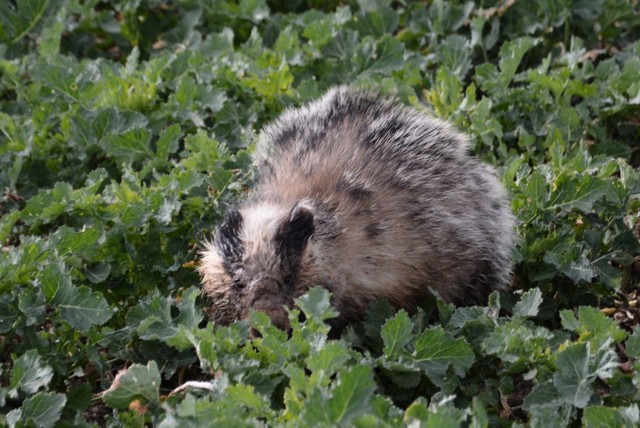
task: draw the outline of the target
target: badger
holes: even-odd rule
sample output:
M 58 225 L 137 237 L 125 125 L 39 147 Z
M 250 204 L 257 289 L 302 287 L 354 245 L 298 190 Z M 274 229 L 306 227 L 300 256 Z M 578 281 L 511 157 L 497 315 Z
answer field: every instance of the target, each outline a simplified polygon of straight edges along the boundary
M 327 289 L 340 316 L 328 322 L 335 332 L 362 318 L 369 303 L 382 297 L 399 309 L 412 310 L 434 290 L 444 301 L 459 305 L 484 305 L 490 291 L 508 288 L 511 275 L 511 255 L 514 244 L 514 220 L 505 191 L 493 167 L 470 155 L 468 138 L 445 122 L 388 98 L 340 86 L 329 91 L 324 97 L 301 108 L 287 110 L 259 135 L 254 158 L 258 177 L 255 187 L 237 208 L 230 209 L 210 240 L 203 243 L 199 268 L 204 292 L 210 297 L 212 319 L 222 326 L 247 317 L 251 310 L 262 311 L 281 329 L 289 329 L 288 310 L 297 298 L 316 285 Z

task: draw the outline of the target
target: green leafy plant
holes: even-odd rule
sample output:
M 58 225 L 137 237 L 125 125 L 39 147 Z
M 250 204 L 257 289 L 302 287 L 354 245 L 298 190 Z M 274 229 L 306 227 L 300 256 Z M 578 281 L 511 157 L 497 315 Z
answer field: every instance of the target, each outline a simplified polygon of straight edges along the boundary
M 640 421 L 640 335 L 638 326 L 639 206 L 640 19 L 637 0 L 550 1 L 352 1 L 342 2 L 241 0 L 185 1 L 14 0 L 0 4 L 0 424 L 10 426 L 143 425 L 394 426 L 500 426 L 520 423 L 532 426 L 636 426 Z M 485 307 L 454 308 L 435 297 L 415 313 L 395 312 L 386 301 L 373 303 L 364 321 L 349 328 L 340 339 L 329 339 L 326 320 L 336 315 L 326 291 L 312 288 L 290 311 L 291 334 L 277 330 L 261 312 L 228 327 L 212 325 L 195 268 L 199 243 L 206 239 L 226 208 L 249 188 L 254 175 L 249 158 L 259 129 L 287 108 L 313 99 L 338 83 L 373 89 L 449 121 L 468 134 L 475 154 L 498 167 L 518 222 L 513 293 L 493 294 Z

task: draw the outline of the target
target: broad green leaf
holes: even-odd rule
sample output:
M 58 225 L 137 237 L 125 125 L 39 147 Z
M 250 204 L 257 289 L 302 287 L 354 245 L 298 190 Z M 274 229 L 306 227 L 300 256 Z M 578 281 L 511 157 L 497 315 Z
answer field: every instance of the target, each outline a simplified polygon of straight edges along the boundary
M 86 82 L 79 82 L 77 79 L 81 72 L 81 68 L 77 61 L 63 56 L 57 56 L 55 62 L 50 61 L 40 64 L 33 71 L 33 78 L 43 82 L 49 87 L 58 93 L 63 95 L 65 100 L 72 103 L 80 105 L 85 108 L 89 106 L 84 105 L 80 99 L 82 90 L 90 83 Z
M 546 187 L 546 183 L 544 177 L 537 171 L 533 171 L 528 180 L 526 188 L 525 193 L 530 200 L 532 204 L 531 209 L 535 211 L 539 208 L 544 207 L 548 198 Z
M 201 311 L 196 305 L 196 300 L 200 295 L 200 290 L 195 287 L 191 287 L 185 290 L 177 301 L 176 305 L 179 311 L 179 315 L 175 319 L 176 323 L 191 328 L 197 328 L 203 317 Z
M 481 307 L 460 307 L 455 310 L 449 321 L 450 325 L 456 328 L 462 328 L 469 322 L 477 320 L 477 319 L 486 315 L 486 309 Z
M 383 422 L 387 423 L 390 426 L 400 426 L 402 421 L 402 412 L 399 408 L 395 406 L 389 398 L 379 394 L 371 396 L 371 411 L 367 414 L 361 416 L 356 419 L 354 425 L 359 427 L 374 426 L 378 423 Z
M 99 293 L 91 291 L 88 287 L 83 286 L 78 288 L 72 287 L 59 288 L 54 298 L 53 303 L 59 308 L 61 317 L 75 328 L 81 331 L 86 331 L 93 325 L 102 325 L 110 319 L 113 313 L 109 305 L 103 296 Z
M 596 272 L 587 256 L 586 252 L 578 247 L 569 245 L 564 241 L 554 248 L 549 250 L 543 257 L 544 261 L 554 266 L 560 272 L 568 277 L 572 280 L 578 282 L 590 282 L 596 276 Z
M 225 392 L 227 395 L 227 399 L 231 402 L 242 405 L 250 409 L 255 416 L 266 416 L 269 412 L 269 403 L 267 399 L 257 394 L 253 387 L 244 385 L 232 385 L 227 388 Z
M 301 18 L 305 24 L 303 29 L 301 35 L 308 39 L 311 45 L 320 48 L 328 43 L 332 38 L 333 18 L 316 10 L 312 9 L 304 13 Z
M 240 0 L 239 5 L 239 10 L 240 14 L 249 18 L 255 23 L 262 21 L 269 16 L 269 9 L 267 5 L 265 0 Z
M 627 336 L 625 332 L 619 328 L 616 322 L 601 312 L 598 308 L 582 306 L 578 309 L 578 317 L 577 319 L 572 311 L 564 310 L 560 312 L 563 327 L 580 335 L 580 341 L 590 341 L 596 350 L 601 347 L 603 343 L 612 340 L 616 343 L 623 341 Z
M 440 0 L 435 0 L 429 7 L 430 30 L 434 31 L 438 34 L 445 34 L 450 32 L 454 32 L 462 27 L 468 19 L 473 10 L 474 2 L 465 2 L 453 3 Z
M 367 38 L 360 44 L 356 59 L 361 74 L 378 73 L 388 75 L 393 71 L 402 68 L 403 62 L 403 44 L 396 39 L 388 35 L 375 42 L 371 39 Z
M 43 29 L 41 36 L 41 40 L 38 47 L 39 52 L 43 57 L 54 58 L 59 54 L 61 37 L 65 28 L 64 18 L 66 10 L 64 8 L 58 12 L 51 21 L 51 24 Z
M 449 117 L 460 108 L 462 101 L 462 83 L 460 78 L 449 70 L 445 68 L 439 68 L 436 75 L 436 84 L 434 89 L 427 93 L 428 100 L 432 103 L 437 114 L 442 117 Z
M 640 173 L 635 169 L 628 164 L 622 159 L 617 160 L 619 166 L 620 172 L 620 180 L 623 185 L 627 189 L 632 193 L 637 193 L 640 189 Z
M 60 262 L 56 263 L 50 263 L 43 269 L 40 275 L 40 288 L 48 302 L 52 301 L 53 298 L 59 289 L 67 289 L 72 287 L 71 277 L 69 275 L 65 270 L 64 264 Z
M 451 327 L 455 330 L 459 329 L 461 334 L 475 351 L 481 349 L 483 343 L 492 333 L 496 327 L 496 321 L 491 315 L 488 309 L 483 307 L 473 307 L 469 308 L 458 308 L 451 318 L 447 327 Z
M 26 238 L 21 244 L 19 248 L 14 248 L 8 252 L 8 264 L 3 263 L 0 266 L 6 266 L 6 268 L 0 271 L 2 281 L 0 281 L 0 289 L 4 292 L 10 291 L 19 284 L 27 284 L 34 273 L 35 268 L 41 264 L 50 254 L 50 246 L 42 240 L 37 238 Z M 0 262 L 4 261 L 2 256 Z
M 83 411 L 89 408 L 92 400 L 92 396 L 93 390 L 89 383 L 82 383 L 70 387 L 66 395 L 67 400 L 66 405 L 68 409 L 78 410 Z
M 558 346 L 564 337 L 543 327 L 538 327 L 521 319 L 516 319 L 497 326 L 495 329 L 483 342 L 483 348 L 489 354 L 494 354 L 500 357 L 503 361 L 511 363 L 516 363 L 527 361 L 536 361 L 545 360 L 550 347 L 554 346 Z
M 38 289 L 29 287 L 23 290 L 18 297 L 18 308 L 26 317 L 26 325 L 32 327 L 30 326 L 42 324 L 45 320 L 46 305 L 45 307 L 46 299 L 42 292 Z
M 542 294 L 540 290 L 536 288 L 528 291 L 522 295 L 521 299 L 514 305 L 513 312 L 514 316 L 531 317 L 537 316 L 540 305 L 542 302 Z
M 638 409 L 638 404 L 634 404 L 625 408 L 620 408 L 600 406 L 591 406 L 584 409 L 584 426 L 587 428 L 602 427 L 622 427 L 629 428 L 638 426 L 640 422 L 640 413 Z
M 89 268 L 88 268 L 83 272 L 86 278 L 93 284 L 98 284 L 104 282 L 108 278 L 112 268 L 110 264 L 104 263 L 99 263 Z
M 446 373 L 448 368 L 452 367 L 458 376 L 462 376 L 475 360 L 475 356 L 470 346 L 462 339 L 454 339 L 440 327 L 436 327 L 428 330 L 417 336 L 414 342 L 414 350 L 411 356 L 415 365 L 426 373 L 436 384 L 441 382 Z
M 567 426 L 574 414 L 575 410 L 571 405 L 565 404 L 558 404 L 560 405 L 538 406 L 533 407 L 530 412 L 531 416 L 531 426 L 537 428 L 543 428 L 561 426 Z
M 438 56 L 441 64 L 444 68 L 462 79 L 464 78 L 471 67 L 471 47 L 468 39 L 457 34 L 448 36 L 443 42 L 438 50 Z
M 325 289 L 321 287 L 313 287 L 306 294 L 295 300 L 296 304 L 308 318 L 311 317 L 320 320 L 324 320 L 336 317 L 338 314 L 336 310 L 330 305 L 330 293 Z
M 21 212 L 19 210 L 15 210 L 7 214 L 3 215 L 0 219 L 0 246 L 4 243 L 10 235 L 13 228 L 21 216 Z
M 192 287 L 184 291 L 182 295 L 178 300 L 176 305 L 179 311 L 178 315 L 173 322 L 178 326 L 174 335 L 166 340 L 167 344 L 181 350 L 191 348 L 192 344 L 189 331 L 196 330 L 203 317 L 201 310 L 195 306 L 196 299 L 200 294 L 200 290 Z
M 155 361 L 151 361 L 145 366 L 136 363 L 126 369 L 121 370 L 116 376 L 111 386 L 103 393 L 102 398 L 107 405 L 114 408 L 128 408 L 133 400 L 142 400 L 143 404 L 159 404 L 160 399 L 159 394 L 159 389 L 161 380 L 157 365 Z
M 558 371 L 554 377 L 554 384 L 561 395 L 567 402 L 579 408 L 584 408 L 589 401 L 593 392 L 593 382 L 595 378 L 589 369 L 590 347 L 588 343 L 579 343 L 570 346 L 558 354 L 555 362 L 558 367 Z
M 369 366 L 359 365 L 339 374 L 336 387 L 332 390 L 331 395 L 327 403 L 328 417 L 328 422 L 332 424 L 349 424 L 349 422 L 361 415 L 369 412 L 370 406 L 370 398 L 375 390 L 376 385 L 373 379 L 373 374 L 372 370 Z
M 367 365 L 357 365 L 347 370 L 339 372 L 332 388 L 328 391 L 316 385 L 308 395 L 308 399 L 303 403 L 289 400 L 289 406 L 297 413 L 302 413 L 301 418 L 305 425 L 324 426 L 348 425 L 356 418 L 370 412 L 371 406 L 371 397 L 376 387 L 371 367 Z M 304 372 L 288 370 L 288 374 L 291 379 L 291 389 L 296 390 L 303 389 L 308 377 L 304 376 Z
M 100 232 L 95 228 L 88 228 L 81 231 L 77 231 L 65 226 L 61 226 L 51 237 L 54 244 L 60 256 L 65 257 L 72 254 L 81 257 L 90 259 L 95 254 L 95 250 L 98 245 L 98 241 L 100 237 Z
M 374 49 L 375 46 L 372 38 L 366 38 L 360 42 L 359 36 L 357 32 L 346 29 L 342 29 L 333 34 L 330 41 L 323 50 L 323 54 L 330 58 L 332 57 L 344 60 L 344 59 L 352 57 L 358 50 L 360 61 L 366 62 L 369 57 L 374 56 L 371 60 L 375 59 Z
M 151 136 L 148 130 L 144 129 L 133 129 L 120 134 L 108 134 L 102 141 L 103 147 L 107 153 L 115 158 L 120 162 L 126 163 L 139 161 L 153 156 L 150 146 L 150 140 Z
M 635 360 L 640 360 L 640 328 L 637 324 L 633 333 L 628 339 L 625 343 L 625 352 L 631 357 L 637 359 Z
M 417 426 L 423 426 L 433 428 L 439 427 L 448 428 L 456 428 L 464 426 L 467 419 L 465 411 L 456 408 L 444 399 L 442 403 L 431 403 L 428 407 L 422 397 L 410 405 L 405 411 L 404 420 L 405 424 L 412 426 L 418 424 Z
M 477 397 L 473 397 L 471 411 L 472 409 L 470 428 L 487 428 L 489 425 L 489 419 L 486 407 L 480 399 L 476 396 Z
M 313 372 L 322 371 L 328 376 L 331 376 L 337 372 L 341 371 L 345 365 L 345 363 L 351 359 L 349 352 L 345 346 L 339 342 L 328 342 L 323 348 L 316 353 L 311 354 L 307 359 L 307 368 Z
M 387 5 L 377 5 L 371 8 L 362 8 L 366 13 L 362 14 L 356 23 L 359 33 L 363 36 L 367 36 L 382 37 L 387 34 L 393 34 L 398 23 L 399 17 L 395 10 Z M 385 1 L 384 3 L 390 3 Z
M 600 280 L 609 287 L 613 290 L 620 290 L 622 277 L 622 271 L 616 267 L 612 266 L 611 261 L 604 258 L 602 258 L 590 264 L 597 273 Z
M 156 144 L 157 148 L 156 153 L 156 157 L 164 162 L 168 161 L 170 154 L 175 153 L 178 148 L 178 141 L 182 136 L 182 131 L 179 124 L 173 124 L 167 128 L 162 131 Z
M 269 349 L 264 352 L 272 352 L 288 358 L 290 351 L 284 347 L 284 342 L 286 341 L 287 333 L 273 325 L 270 318 L 266 313 L 259 311 L 251 311 L 249 318 L 252 328 L 256 329 L 264 339 L 262 339 L 263 344 Z
M 567 178 L 559 185 L 557 190 L 553 193 L 549 202 L 550 207 L 556 209 L 560 209 L 564 211 L 569 211 L 573 209 L 578 209 L 582 211 L 588 212 L 593 209 L 593 205 L 597 200 L 611 191 L 610 186 L 607 182 L 597 177 L 589 175 L 584 175 L 579 180 L 575 180 Z
M 601 406 L 591 406 L 584 409 L 584 425 L 586 428 L 597 427 L 621 427 L 626 426 L 623 422 L 623 420 L 621 416 L 615 409 Z
M 34 28 L 45 12 L 49 2 L 48 0 L 18 0 L 12 3 L 9 2 L 0 4 L 0 21 L 2 30 L 0 30 L 0 40 L 11 43 L 14 43 L 24 37 Z
M 557 390 L 552 381 L 551 380 L 535 385 L 530 393 L 525 398 L 523 401 L 523 408 L 526 410 L 530 410 L 537 406 L 547 407 L 551 409 L 558 407 L 561 402 L 558 390 Z
M 171 311 L 171 301 L 165 297 L 156 295 L 154 296 L 149 296 L 138 304 L 136 307 L 130 309 L 127 315 L 127 323 L 130 327 L 135 329 L 142 339 L 147 340 L 166 340 L 174 336 L 177 330 L 172 320 Z
M 143 115 L 137 112 L 125 110 L 119 110 L 115 108 L 107 108 L 96 111 L 92 111 L 85 114 L 76 116 L 71 119 L 71 126 L 70 133 L 83 147 L 96 145 L 107 136 L 120 134 L 137 129 L 144 129 L 148 123 L 148 119 Z
M 31 421 L 35 426 L 44 428 L 53 427 L 60 418 L 64 406 L 67 400 L 64 394 L 58 393 L 50 393 L 41 392 L 23 401 L 21 409 L 21 418 L 25 421 Z
M 515 74 L 525 53 L 540 41 L 529 37 L 522 37 L 505 43 L 501 46 L 499 55 L 500 57 L 499 65 L 500 67 L 502 84 L 508 84 Z
M 4 334 L 9 332 L 12 330 L 14 322 L 18 318 L 20 311 L 15 305 L 13 296 L 6 294 L 0 294 L 0 334 Z
M 383 325 L 381 333 L 384 343 L 384 353 L 389 358 L 397 358 L 400 353 L 411 339 L 411 332 L 413 328 L 413 324 L 409 319 L 408 315 L 403 309 L 396 314 L 394 318 L 390 319 Z
M 10 382 L 10 387 L 13 391 L 9 394 L 13 396 L 17 395 L 16 390 L 20 390 L 29 395 L 35 394 L 41 388 L 46 388 L 53 377 L 53 369 L 44 362 L 42 358 L 35 349 L 31 349 L 15 360 L 11 371 Z
M 22 219 L 28 224 L 32 224 L 47 223 L 55 219 L 64 213 L 68 209 L 71 204 L 70 200 L 72 193 L 72 188 L 66 183 L 58 182 L 52 189 L 44 191 L 33 197 L 28 201 L 26 206 L 22 213 Z
M 494 312 L 497 314 L 502 308 L 502 304 L 500 296 L 500 294 L 498 291 L 494 291 L 489 295 L 488 304 L 489 308 Z
M 492 117 L 492 101 L 487 97 L 483 97 L 474 107 L 471 114 L 470 119 L 472 123 L 472 128 L 473 132 L 479 135 L 483 142 L 488 147 L 493 147 L 496 141 L 502 140 L 503 136 L 503 129 L 501 125 L 496 119 Z M 469 92 L 472 87 L 467 89 L 467 97 L 469 97 Z
M 156 213 L 153 218 L 158 221 L 159 224 L 166 225 L 170 224 L 173 216 L 178 214 L 182 206 L 181 202 L 179 202 L 174 196 L 169 198 L 163 198 L 162 203 L 157 205 L 154 210 Z
M 534 39 L 530 37 L 521 37 L 506 42 L 501 46 L 499 54 L 499 72 L 491 64 L 485 64 L 478 70 L 476 70 L 476 79 L 479 80 L 480 87 L 488 91 L 494 95 L 506 89 L 513 79 L 525 53 L 534 46 L 539 43 L 539 39 Z
M 603 344 L 601 348 L 593 352 L 590 343 L 574 343 L 556 355 L 556 363 L 558 370 L 554 377 L 554 384 L 564 401 L 579 408 L 585 408 L 594 392 L 594 382 L 597 378 L 606 379 L 612 376 L 613 370 L 617 369 L 618 362 L 610 341 Z

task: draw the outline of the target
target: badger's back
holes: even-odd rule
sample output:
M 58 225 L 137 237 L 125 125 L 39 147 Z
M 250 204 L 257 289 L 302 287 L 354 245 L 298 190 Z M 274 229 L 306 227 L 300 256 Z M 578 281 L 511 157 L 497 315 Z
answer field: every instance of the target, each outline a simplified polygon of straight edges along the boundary
M 458 304 L 484 304 L 490 291 L 508 285 L 511 267 L 510 258 L 514 240 L 514 223 L 505 194 L 492 168 L 469 155 L 466 137 L 452 129 L 448 124 L 396 103 L 344 88 L 331 91 L 317 102 L 285 113 L 265 130 L 260 139 L 256 155 L 259 177 L 256 187 L 241 207 L 245 230 L 242 234 L 244 257 L 258 257 L 263 250 L 255 241 L 269 240 L 279 218 L 287 216 L 292 207 L 303 204 L 313 212 L 314 228 L 304 252 L 297 264 L 295 293 L 316 285 L 323 285 L 333 293 L 335 304 L 345 322 L 360 317 L 365 306 L 375 298 L 384 297 L 398 307 L 412 308 L 434 288 L 445 300 Z

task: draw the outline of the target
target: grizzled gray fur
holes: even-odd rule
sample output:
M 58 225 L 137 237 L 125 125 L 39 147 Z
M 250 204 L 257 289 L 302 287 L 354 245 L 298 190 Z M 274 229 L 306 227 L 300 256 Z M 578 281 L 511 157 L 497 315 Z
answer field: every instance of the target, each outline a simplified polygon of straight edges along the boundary
M 494 168 L 469 155 L 467 137 L 446 123 L 395 102 L 341 87 L 330 91 L 323 98 L 304 107 L 287 111 L 264 131 L 258 143 L 256 159 L 259 175 L 255 189 L 239 207 L 230 211 L 203 252 L 200 268 L 204 291 L 211 297 L 214 321 L 224 324 L 246 317 L 250 309 L 262 311 L 269 315 L 275 325 L 285 329 L 289 326 L 285 307 L 291 307 L 294 299 L 313 286 L 321 285 L 332 293 L 332 302 L 341 315 L 331 323 L 337 331 L 351 322 L 361 319 L 365 308 L 373 299 L 386 298 L 395 307 L 411 310 L 434 289 L 444 300 L 459 305 L 484 304 L 491 290 L 505 288 L 510 280 L 511 254 L 514 243 L 514 221 L 505 192 L 496 177 Z

